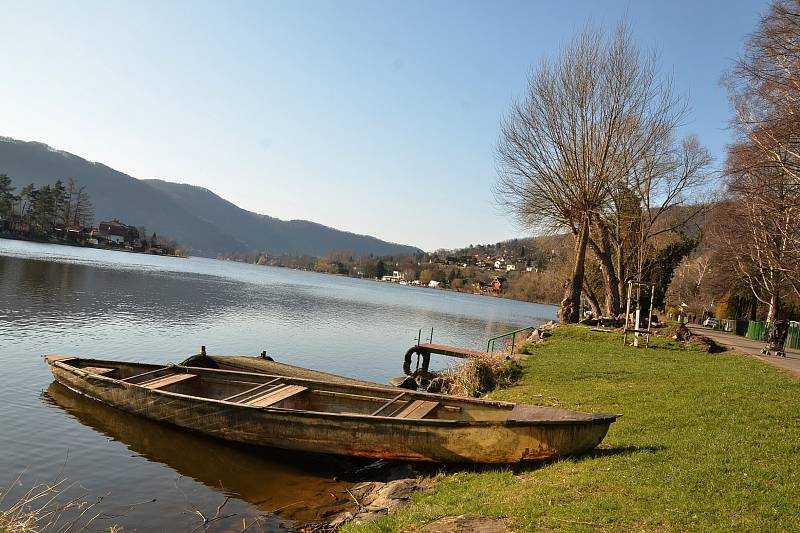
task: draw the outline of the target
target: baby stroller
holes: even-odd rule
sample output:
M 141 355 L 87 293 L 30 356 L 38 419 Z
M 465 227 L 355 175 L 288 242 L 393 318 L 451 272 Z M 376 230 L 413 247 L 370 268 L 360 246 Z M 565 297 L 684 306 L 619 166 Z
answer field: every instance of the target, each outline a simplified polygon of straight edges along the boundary
M 761 353 L 764 355 L 770 355 L 774 352 L 776 356 L 786 357 L 784 346 L 788 335 L 789 323 L 787 320 L 776 320 L 772 325 L 769 337 L 768 344 L 762 349 Z

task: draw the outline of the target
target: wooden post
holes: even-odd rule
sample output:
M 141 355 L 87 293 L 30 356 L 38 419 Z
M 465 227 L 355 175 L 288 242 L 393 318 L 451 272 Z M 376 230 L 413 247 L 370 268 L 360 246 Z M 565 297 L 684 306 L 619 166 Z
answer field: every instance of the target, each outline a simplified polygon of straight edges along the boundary
M 630 303 L 632 283 L 630 280 L 628 283 L 627 297 L 626 310 L 624 318 L 624 337 L 623 339 L 624 345 L 627 345 L 628 327 L 628 318 L 630 311 Z

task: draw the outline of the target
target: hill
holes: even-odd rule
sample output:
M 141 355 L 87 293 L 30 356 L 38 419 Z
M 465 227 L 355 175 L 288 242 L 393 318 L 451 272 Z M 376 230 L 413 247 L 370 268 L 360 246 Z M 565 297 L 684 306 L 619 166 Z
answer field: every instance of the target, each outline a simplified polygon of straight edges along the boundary
M 54 149 L 42 143 L 0 138 L 0 172 L 9 175 L 17 189 L 31 183 L 38 187 L 71 177 L 87 187 L 94 206 L 95 221 L 117 218 L 131 225 L 143 225 L 150 231 L 174 238 L 182 245 L 191 247 L 194 255 L 210 256 L 264 252 L 272 254 L 304 254 L 318 256 L 330 250 L 347 250 L 357 254 L 399 254 L 417 252 L 418 248 L 383 241 L 374 237 L 342 231 L 313 222 L 300 220 L 286 221 L 244 210 L 203 188 L 157 180 L 140 180 L 102 164 L 88 161 L 78 156 Z
M 192 205 L 195 213 L 200 213 L 203 220 L 228 233 L 233 234 L 252 250 L 266 250 L 272 253 L 282 253 L 319 256 L 330 250 L 345 250 L 360 254 L 384 255 L 414 253 L 419 252 L 418 248 L 386 242 L 370 236 L 346 232 L 309 221 L 301 220 L 286 221 L 242 209 L 205 188 L 187 184 L 179 184 L 156 179 L 143 181 L 181 205 Z

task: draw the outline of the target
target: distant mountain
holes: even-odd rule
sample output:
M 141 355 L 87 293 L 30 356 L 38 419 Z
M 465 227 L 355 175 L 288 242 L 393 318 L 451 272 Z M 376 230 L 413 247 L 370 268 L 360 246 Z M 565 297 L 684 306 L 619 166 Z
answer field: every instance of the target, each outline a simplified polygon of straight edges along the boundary
M 95 221 L 117 218 L 128 224 L 145 226 L 147 230 L 174 238 L 182 245 L 191 246 L 193 254 L 212 257 L 217 255 L 265 252 L 272 254 L 303 254 L 319 256 L 330 250 L 347 250 L 357 254 L 385 255 L 418 252 L 419 248 L 383 241 L 374 237 L 337 230 L 317 223 L 300 220 L 286 221 L 246 211 L 201 187 L 158 180 L 139 180 L 102 164 L 90 162 L 78 156 L 57 150 L 39 142 L 26 142 L 0 137 L 0 172 L 9 175 L 17 189 L 32 182 L 37 187 L 72 177 L 87 188 L 94 206 Z

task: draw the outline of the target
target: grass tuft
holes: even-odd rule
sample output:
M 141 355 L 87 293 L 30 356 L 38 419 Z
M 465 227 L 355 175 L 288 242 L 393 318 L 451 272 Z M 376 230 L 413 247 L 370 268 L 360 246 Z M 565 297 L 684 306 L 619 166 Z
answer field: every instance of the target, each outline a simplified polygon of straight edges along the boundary
M 517 380 L 522 374 L 520 365 L 515 361 L 506 359 L 505 355 L 488 354 L 486 355 L 472 357 L 462 364 L 447 371 L 445 377 L 449 384 L 449 394 L 472 397 L 478 397 L 499 388 L 508 386 Z

